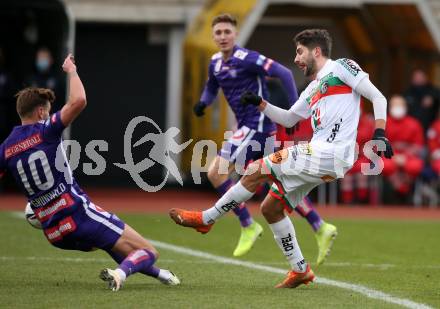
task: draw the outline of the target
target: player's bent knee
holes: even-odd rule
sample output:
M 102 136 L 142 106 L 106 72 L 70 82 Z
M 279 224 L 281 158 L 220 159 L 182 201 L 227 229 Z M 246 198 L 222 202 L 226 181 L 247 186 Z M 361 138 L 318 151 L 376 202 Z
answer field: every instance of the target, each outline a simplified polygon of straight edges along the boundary
M 282 204 L 275 200 L 271 198 L 266 198 L 263 202 L 261 206 L 261 211 L 268 223 L 273 223 L 277 222 L 283 218 L 284 216 L 284 207 Z

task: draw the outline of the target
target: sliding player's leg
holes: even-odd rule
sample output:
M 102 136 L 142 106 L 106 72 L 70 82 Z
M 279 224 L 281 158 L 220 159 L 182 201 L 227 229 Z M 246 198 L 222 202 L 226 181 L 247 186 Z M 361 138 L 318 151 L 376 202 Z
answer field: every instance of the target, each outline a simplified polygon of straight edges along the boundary
M 284 211 L 285 205 L 279 200 L 271 194 L 268 194 L 263 202 L 261 206 L 262 213 L 269 225 L 274 235 L 274 239 L 286 258 L 291 268 L 285 280 L 276 286 L 278 288 L 295 288 L 302 284 L 307 284 L 313 281 L 315 277 L 313 272 L 303 256 L 297 241 L 294 227 L 289 217 L 285 215 Z
M 111 250 L 106 250 L 119 265 L 116 269 L 104 269 L 101 273 L 100 277 L 109 283 L 109 288 L 116 292 L 120 288 L 127 277 L 138 272 L 155 278 L 167 285 L 176 285 L 180 283 L 179 279 L 171 272 L 154 266 L 159 254 L 152 244 L 150 243 L 132 228 L 126 224 L 125 225 L 124 231 Z

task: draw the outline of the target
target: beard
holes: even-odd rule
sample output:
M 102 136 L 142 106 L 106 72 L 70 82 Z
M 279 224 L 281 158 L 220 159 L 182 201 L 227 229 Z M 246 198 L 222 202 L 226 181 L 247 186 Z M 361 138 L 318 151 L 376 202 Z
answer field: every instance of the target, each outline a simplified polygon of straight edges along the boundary
M 314 75 L 316 72 L 316 62 L 310 54 L 310 56 L 306 62 L 306 69 L 304 73 L 306 77 L 310 77 Z

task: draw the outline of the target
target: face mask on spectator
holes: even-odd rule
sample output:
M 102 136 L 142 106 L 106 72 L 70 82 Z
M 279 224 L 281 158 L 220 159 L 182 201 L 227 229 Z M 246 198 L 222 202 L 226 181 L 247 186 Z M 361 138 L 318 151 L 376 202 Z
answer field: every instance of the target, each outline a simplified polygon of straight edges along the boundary
M 402 106 L 395 106 L 391 108 L 390 111 L 391 116 L 396 119 L 401 119 L 406 116 L 406 112 L 407 112 L 406 108 Z
M 40 72 L 46 72 L 49 68 L 49 59 L 45 58 L 39 58 L 41 59 L 37 59 L 36 64 L 37 70 Z

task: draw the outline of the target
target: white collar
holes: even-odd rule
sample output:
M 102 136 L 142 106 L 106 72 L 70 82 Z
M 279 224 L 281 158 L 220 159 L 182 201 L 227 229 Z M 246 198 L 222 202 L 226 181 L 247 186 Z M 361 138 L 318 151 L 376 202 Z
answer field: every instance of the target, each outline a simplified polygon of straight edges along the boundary
M 317 74 L 316 79 L 318 80 L 325 76 L 327 71 L 328 71 L 329 66 L 330 66 L 333 61 L 331 59 L 327 59 L 326 63 L 324 65 L 321 69 Z

